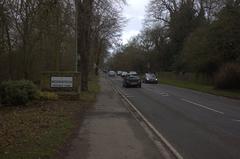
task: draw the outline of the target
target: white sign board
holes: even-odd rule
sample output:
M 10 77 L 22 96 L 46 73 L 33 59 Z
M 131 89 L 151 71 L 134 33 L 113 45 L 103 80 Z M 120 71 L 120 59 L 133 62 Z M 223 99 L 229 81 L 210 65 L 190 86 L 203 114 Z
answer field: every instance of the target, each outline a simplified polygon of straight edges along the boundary
M 54 88 L 70 88 L 68 87 L 72 88 L 73 86 L 73 78 L 71 77 L 51 77 L 51 87 Z

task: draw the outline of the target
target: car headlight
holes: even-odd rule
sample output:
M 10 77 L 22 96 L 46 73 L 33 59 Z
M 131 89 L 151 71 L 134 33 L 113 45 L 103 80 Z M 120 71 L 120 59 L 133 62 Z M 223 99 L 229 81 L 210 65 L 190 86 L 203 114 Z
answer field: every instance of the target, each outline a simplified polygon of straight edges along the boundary
M 148 80 L 149 80 L 149 78 L 145 78 Z
M 157 81 L 159 79 L 156 78 L 155 80 Z

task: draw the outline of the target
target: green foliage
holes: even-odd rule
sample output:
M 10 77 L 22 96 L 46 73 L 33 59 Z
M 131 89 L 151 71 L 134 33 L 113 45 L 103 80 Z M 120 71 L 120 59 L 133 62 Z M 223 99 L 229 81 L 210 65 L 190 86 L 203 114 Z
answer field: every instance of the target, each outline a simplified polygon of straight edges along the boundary
M 216 74 L 215 79 L 215 87 L 221 89 L 240 89 L 240 64 L 229 63 L 231 64 L 226 64 L 220 68 L 219 72 Z
M 130 71 L 134 70 L 138 72 L 143 72 L 146 66 L 147 58 L 146 54 L 144 54 L 144 50 L 140 48 L 140 47 L 134 39 L 133 40 L 133 41 L 127 45 L 123 47 L 121 51 L 116 54 L 110 61 L 109 59 L 109 65 L 112 69 L 117 70 L 123 70 Z
M 197 29 L 197 30 L 189 37 L 185 43 L 185 45 L 182 52 L 182 60 L 185 65 L 185 71 L 197 72 L 206 74 L 210 74 L 216 69 L 214 63 L 215 56 L 210 51 L 209 43 L 207 35 L 208 33 L 208 26 Z
M 239 7 L 234 8 L 230 7 L 225 7 L 219 14 L 218 19 L 211 24 L 201 28 L 197 29 L 188 39 L 185 44 L 183 51 L 183 60 L 188 67 L 189 70 L 203 73 L 213 75 L 224 63 L 235 62 L 240 56 L 240 32 L 239 25 L 240 27 L 240 22 L 237 18 L 240 16 L 240 12 Z
M 1 103 L 5 105 L 24 105 L 33 100 L 38 99 L 39 99 L 39 91 L 36 85 L 34 85 L 34 83 L 30 81 L 20 80 L 22 81 L 6 81 L 1 83 L 0 88 L 0 95 Z
M 185 39 L 201 24 L 203 17 L 202 19 L 202 14 L 197 14 L 197 12 L 192 4 L 188 2 L 184 3 L 184 2 L 180 5 L 179 9 L 174 12 L 171 17 L 169 23 L 169 36 L 171 40 L 169 44 L 169 50 L 168 54 L 170 54 L 172 59 L 173 60 L 168 62 L 172 62 L 172 69 L 178 72 L 182 70 L 181 53 L 182 50 L 184 45 Z
M 39 96 L 40 100 L 58 100 L 58 95 L 56 93 L 52 92 L 48 92 L 44 91 L 46 92 L 40 92 L 39 94 L 40 98 Z
M 209 33 L 209 40 L 210 44 L 213 48 L 212 47 L 212 51 L 214 51 L 214 54 L 219 54 L 220 58 L 222 58 L 220 62 L 228 62 L 235 61 L 240 55 L 240 27 L 239 29 L 240 23 L 239 19 L 240 13 L 240 6 L 238 7 L 226 7 L 219 13 L 218 20 L 213 23 L 210 28 Z

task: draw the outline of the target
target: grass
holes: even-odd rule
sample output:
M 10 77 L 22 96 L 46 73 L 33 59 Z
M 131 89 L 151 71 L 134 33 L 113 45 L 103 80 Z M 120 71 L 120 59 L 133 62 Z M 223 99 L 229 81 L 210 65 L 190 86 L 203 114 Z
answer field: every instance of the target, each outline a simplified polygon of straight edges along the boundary
M 63 144 L 65 140 L 68 136 L 74 126 L 72 121 L 73 117 L 72 115 L 74 111 L 78 111 L 82 108 L 78 107 L 74 107 L 72 103 L 48 102 L 50 103 L 44 103 L 41 105 L 36 104 L 36 105 L 25 108 L 16 107 L 10 108 L 1 108 L 0 113 L 1 124 L 0 141 L 0 158 L 7 159 L 25 159 L 44 158 L 48 158 L 54 154 L 59 145 Z M 70 106 L 66 110 L 66 105 Z
M 74 101 L 57 101 L 39 102 L 33 103 L 28 106 L 24 107 L 0 107 L 0 159 L 47 159 L 52 158 L 70 137 L 73 131 L 76 127 L 76 115 L 83 115 L 84 108 L 88 107 L 91 104 L 93 104 L 96 98 L 96 94 L 99 92 L 100 88 L 98 84 L 98 80 L 95 76 L 89 83 L 89 92 L 81 94 L 80 100 Z
M 224 90 L 216 89 L 212 86 L 211 85 L 203 84 L 197 82 L 189 81 L 184 81 L 172 79 L 163 78 L 159 77 L 159 82 L 162 84 L 166 84 L 176 86 L 178 87 L 190 89 L 203 92 L 220 96 L 228 97 L 233 98 L 240 99 L 240 90 Z
M 94 76 L 95 75 L 90 75 L 89 86 L 89 91 L 87 92 L 82 92 L 80 95 L 80 100 L 86 102 L 95 102 L 96 98 L 96 94 L 100 91 L 100 85 L 98 83 L 98 77 Z

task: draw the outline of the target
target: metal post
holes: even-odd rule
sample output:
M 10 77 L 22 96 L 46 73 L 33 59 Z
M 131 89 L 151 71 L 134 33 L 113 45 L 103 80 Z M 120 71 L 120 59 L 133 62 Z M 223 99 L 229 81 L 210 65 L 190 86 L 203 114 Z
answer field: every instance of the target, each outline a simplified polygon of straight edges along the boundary
M 76 43 L 76 47 L 75 60 L 75 72 L 78 72 L 78 2 L 77 1 L 79 0 L 75 0 L 75 33 L 76 35 L 75 36 L 76 40 L 75 38 Z

